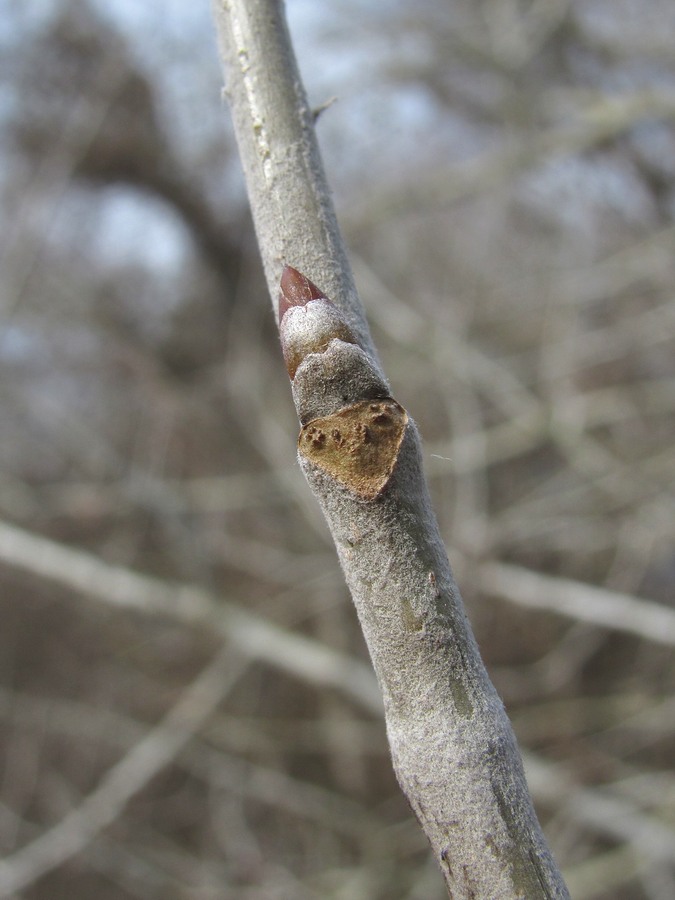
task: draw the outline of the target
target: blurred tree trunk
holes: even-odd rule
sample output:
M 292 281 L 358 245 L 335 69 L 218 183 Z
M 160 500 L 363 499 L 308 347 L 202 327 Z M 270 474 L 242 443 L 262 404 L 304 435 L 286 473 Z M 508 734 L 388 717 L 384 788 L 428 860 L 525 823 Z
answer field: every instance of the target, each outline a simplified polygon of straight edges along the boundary
M 56 157 L 70 175 L 99 185 L 125 184 L 147 192 L 166 202 L 182 220 L 207 263 L 220 280 L 225 305 L 230 301 L 240 264 L 241 248 L 213 212 L 202 187 L 180 159 L 157 110 L 156 87 L 134 58 L 127 41 L 108 20 L 89 5 L 70 0 L 23 61 L 18 78 L 24 100 L 23 109 L 17 113 L 12 131 L 25 156 L 37 162 Z
M 422 472 L 417 429 L 405 411 L 389 397 L 389 387 L 378 363 L 339 234 L 315 139 L 312 113 L 306 102 L 279 0 L 216 0 L 214 8 L 229 98 L 270 294 L 274 304 L 283 268 L 287 263 L 307 274 L 318 288 L 295 271 L 284 273 L 282 340 L 301 423 L 300 458 L 305 474 L 326 515 L 358 613 L 383 694 L 389 740 L 398 780 L 428 837 L 452 898 L 514 898 L 567 897 L 566 888 L 551 856 L 533 810 L 512 728 L 482 663 L 441 540 Z M 344 441 L 356 452 L 345 468 Z M 354 444 L 360 434 L 368 446 L 364 456 Z

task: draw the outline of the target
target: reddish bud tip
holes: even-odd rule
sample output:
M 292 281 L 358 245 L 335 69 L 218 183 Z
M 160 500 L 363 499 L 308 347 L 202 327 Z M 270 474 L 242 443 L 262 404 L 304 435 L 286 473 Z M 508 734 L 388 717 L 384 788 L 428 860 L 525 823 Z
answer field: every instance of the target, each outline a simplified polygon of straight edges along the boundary
M 278 303 L 279 317 L 279 323 L 288 309 L 292 306 L 303 306 L 312 300 L 327 298 L 307 277 L 291 266 L 286 265 L 283 271 L 280 284 L 280 291 Z
M 321 290 L 314 285 L 306 276 L 290 266 L 285 266 L 281 279 L 279 299 L 279 326 L 282 349 L 289 376 L 293 379 L 300 364 L 308 354 L 316 354 L 324 352 L 333 339 L 337 339 L 349 344 L 358 344 L 343 315 Z

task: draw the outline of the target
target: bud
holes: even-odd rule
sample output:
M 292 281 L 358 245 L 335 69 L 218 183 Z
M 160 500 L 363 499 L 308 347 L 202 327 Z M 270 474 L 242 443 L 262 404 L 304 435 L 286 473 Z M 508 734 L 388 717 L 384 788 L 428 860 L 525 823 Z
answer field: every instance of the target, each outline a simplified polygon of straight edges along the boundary
M 282 274 L 278 304 L 280 337 L 284 359 L 289 376 L 293 379 L 298 368 L 305 357 L 311 353 L 322 353 L 334 338 L 346 343 L 359 345 L 357 340 L 338 308 L 304 275 L 290 266 L 286 266 Z
M 279 302 L 279 330 L 286 367 L 291 378 L 295 404 L 302 426 L 298 442 L 299 458 L 308 478 L 329 478 L 363 501 L 374 501 L 382 494 L 394 472 L 409 425 L 407 413 L 389 394 L 389 387 L 374 362 L 359 344 L 341 312 L 308 278 L 290 266 L 286 266 L 281 279 Z

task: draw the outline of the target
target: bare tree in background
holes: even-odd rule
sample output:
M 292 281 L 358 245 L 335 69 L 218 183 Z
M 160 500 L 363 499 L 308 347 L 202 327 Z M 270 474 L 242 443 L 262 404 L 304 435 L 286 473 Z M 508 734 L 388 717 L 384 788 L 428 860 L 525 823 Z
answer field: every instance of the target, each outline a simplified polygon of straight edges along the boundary
M 0 883 L 5 896 L 128 898 L 439 898 L 446 895 L 442 876 L 392 774 L 379 692 L 327 530 L 296 466 L 292 402 L 251 231 L 232 135 L 226 133 L 209 5 L 189 16 L 185 6 L 110 5 L 48 0 L 43 4 L 5 4 L 1 48 L 0 284 L 3 315 L 0 337 Z M 416 5 L 339 4 L 306 17 L 288 3 L 301 68 L 313 106 L 339 96 L 317 123 L 354 272 L 393 395 L 418 421 L 430 491 L 483 657 L 515 727 L 537 812 L 573 897 L 600 900 L 670 900 L 673 894 L 673 602 L 674 209 L 673 4 L 665 0 L 596 0 L 585 4 L 423 0 Z M 308 265 L 319 287 L 340 303 L 339 289 Z

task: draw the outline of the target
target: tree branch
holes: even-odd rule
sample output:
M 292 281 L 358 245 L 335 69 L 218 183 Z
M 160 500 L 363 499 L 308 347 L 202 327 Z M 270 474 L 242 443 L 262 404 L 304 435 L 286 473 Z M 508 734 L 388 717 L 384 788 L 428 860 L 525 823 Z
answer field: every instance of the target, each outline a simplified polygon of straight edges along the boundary
M 111 565 L 92 555 L 36 535 L 0 520 L 0 560 L 8 565 L 109 604 L 146 613 L 164 615 L 191 626 L 205 625 L 221 633 L 248 659 L 259 660 L 315 685 L 337 689 L 377 715 L 381 714 L 381 701 L 366 665 L 305 636 L 293 633 L 232 603 L 223 600 L 196 586 L 163 581 L 120 566 Z
M 671 608 L 642 597 L 636 597 L 567 579 L 552 577 L 518 566 L 496 562 L 488 562 L 481 565 L 478 574 L 478 583 L 482 590 L 521 606 L 551 611 L 576 621 L 626 633 L 638 638 L 669 646 L 675 646 L 675 611 Z
M 304 270 L 321 288 L 294 269 L 284 268 L 279 309 L 282 344 L 301 424 L 300 463 L 328 521 L 357 610 L 383 694 L 388 735 L 397 777 L 430 841 L 452 898 L 562 898 L 568 896 L 533 811 L 514 737 L 502 705 L 486 673 L 451 572 L 424 481 L 417 429 L 405 410 L 389 396 L 389 388 L 377 362 L 336 223 L 313 132 L 313 125 L 278 0 L 215 0 L 214 9 L 229 98 L 270 293 L 274 301 L 282 269 L 287 262 Z
M 262 259 L 270 295 L 274 304 L 283 267 L 288 261 L 305 272 L 323 288 L 342 312 L 363 345 L 374 351 L 363 309 L 358 297 L 333 208 L 314 129 L 314 117 L 307 100 L 293 53 L 281 3 L 276 0 L 233 0 L 214 0 L 214 14 L 225 73 L 225 92 L 231 109 Z
M 245 667 L 228 645 L 208 665 L 185 691 L 163 720 L 110 769 L 98 787 L 56 824 L 10 856 L 0 861 L 0 898 L 10 898 L 82 850 L 106 827 L 117 819 L 133 796 L 137 793 L 180 752 L 237 681 Z

